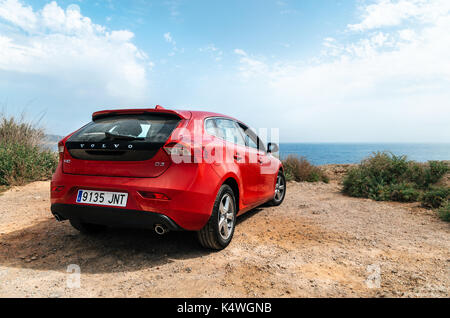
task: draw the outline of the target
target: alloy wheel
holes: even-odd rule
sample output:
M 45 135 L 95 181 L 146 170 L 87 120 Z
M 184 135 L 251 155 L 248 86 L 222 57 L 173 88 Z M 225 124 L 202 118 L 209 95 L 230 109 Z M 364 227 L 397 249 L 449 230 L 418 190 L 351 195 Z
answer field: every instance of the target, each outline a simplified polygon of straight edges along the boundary
M 235 215 L 234 206 L 232 198 L 230 194 L 226 193 L 222 198 L 219 207 L 219 232 L 221 236 L 224 240 L 228 240 L 231 235 L 233 231 Z
M 278 201 L 282 200 L 284 195 L 285 189 L 285 182 L 283 177 L 279 175 L 278 174 L 275 190 L 274 198 L 277 202 Z

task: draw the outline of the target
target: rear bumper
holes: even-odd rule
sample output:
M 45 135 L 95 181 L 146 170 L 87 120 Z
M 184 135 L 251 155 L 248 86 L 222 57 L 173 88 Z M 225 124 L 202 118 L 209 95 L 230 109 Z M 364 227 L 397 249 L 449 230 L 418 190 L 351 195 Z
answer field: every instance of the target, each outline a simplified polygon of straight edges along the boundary
M 78 206 L 88 206 L 83 211 L 99 211 L 105 209 L 115 214 L 117 210 L 134 211 L 138 213 L 154 213 L 165 216 L 184 229 L 190 231 L 197 231 L 203 228 L 210 218 L 220 180 L 216 174 L 209 165 L 171 165 L 163 175 L 157 178 L 140 178 L 118 177 L 91 176 L 64 174 L 60 165 L 53 176 L 51 187 L 51 205 L 75 206 L 78 210 Z M 75 204 L 78 190 L 89 190 L 128 193 L 128 201 L 126 207 L 120 208 L 108 208 L 91 205 L 81 205 Z M 141 192 L 151 192 L 165 194 L 170 200 L 148 199 L 141 195 Z M 125 219 L 121 224 L 125 225 L 129 222 Z M 128 217 L 130 213 L 124 213 Z
M 67 204 L 53 204 L 51 207 L 52 214 L 59 220 L 77 219 L 83 222 L 103 225 L 125 227 L 135 228 L 152 229 L 158 224 L 164 225 L 168 229 L 172 231 L 180 231 L 185 229 L 182 228 L 171 219 L 165 215 L 157 213 L 135 210 L 118 209 L 114 208 L 103 207 L 83 206 Z

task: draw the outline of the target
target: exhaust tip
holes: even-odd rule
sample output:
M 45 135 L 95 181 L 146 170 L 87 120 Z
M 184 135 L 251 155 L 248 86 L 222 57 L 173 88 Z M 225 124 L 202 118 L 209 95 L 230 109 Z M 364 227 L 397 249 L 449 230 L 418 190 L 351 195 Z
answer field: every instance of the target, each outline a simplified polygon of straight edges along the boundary
M 166 227 L 160 224 L 156 224 L 154 228 L 155 232 L 159 235 L 163 235 L 167 233 L 168 231 Z

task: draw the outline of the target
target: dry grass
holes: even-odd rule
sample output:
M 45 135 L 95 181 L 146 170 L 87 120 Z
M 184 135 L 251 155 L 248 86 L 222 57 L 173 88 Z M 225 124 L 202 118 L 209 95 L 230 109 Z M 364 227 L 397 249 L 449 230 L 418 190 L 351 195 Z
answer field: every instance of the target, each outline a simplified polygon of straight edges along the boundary
M 0 114 L 0 143 L 19 144 L 25 144 L 29 146 L 38 146 L 42 143 L 45 138 L 45 132 L 43 128 L 34 123 L 27 121 L 24 115 L 22 115 L 17 119 L 13 117 L 7 117 L 6 115 Z
M 329 180 L 324 171 L 320 168 L 311 164 L 306 158 L 290 155 L 283 161 L 283 165 L 285 170 L 286 179 L 290 181 L 293 180 L 299 182 L 320 182 L 320 181 L 328 183 Z
M 22 116 L 18 119 L 0 114 L 0 186 L 6 187 L 17 185 L 22 185 L 32 181 L 43 180 L 50 178 L 57 164 L 57 155 L 51 151 L 43 149 L 41 146 L 45 139 L 45 130 L 36 124 L 28 121 Z

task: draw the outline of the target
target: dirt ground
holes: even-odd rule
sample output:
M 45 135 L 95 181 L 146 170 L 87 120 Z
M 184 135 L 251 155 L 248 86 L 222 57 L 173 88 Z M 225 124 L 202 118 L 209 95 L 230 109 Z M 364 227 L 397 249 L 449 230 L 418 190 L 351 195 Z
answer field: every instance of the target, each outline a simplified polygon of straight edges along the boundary
M 433 211 L 424 210 L 416 204 L 387 203 L 346 197 L 340 193 L 340 186 L 335 182 L 326 184 L 289 183 L 286 200 L 281 207 L 261 207 L 240 218 L 232 244 L 223 252 L 208 252 L 199 247 L 193 233 L 171 233 L 161 238 L 149 231 L 113 229 L 96 236 L 81 235 L 66 222 L 60 224 L 54 220 L 49 210 L 49 182 L 37 182 L 24 187 L 14 188 L 0 195 L 0 297 L 450 297 L 450 225 L 441 221 Z M 76 288 L 77 276 L 67 269 L 73 263 L 81 269 L 80 288 Z

